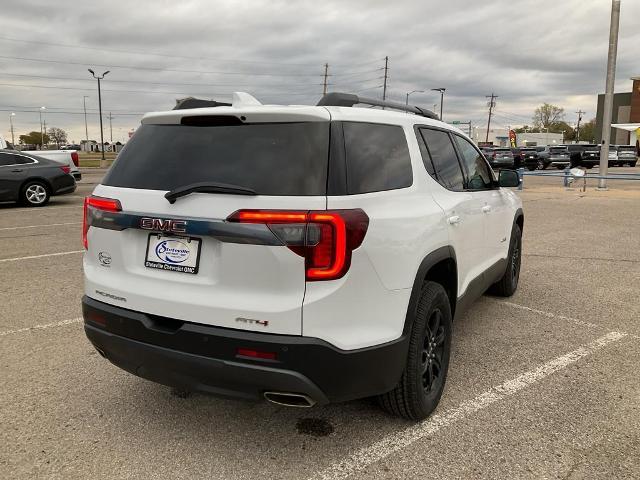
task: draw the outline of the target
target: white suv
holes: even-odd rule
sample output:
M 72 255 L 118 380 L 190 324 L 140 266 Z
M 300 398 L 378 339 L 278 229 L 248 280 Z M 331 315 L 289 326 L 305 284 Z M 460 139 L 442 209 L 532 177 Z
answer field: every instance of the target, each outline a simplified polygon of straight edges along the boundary
M 436 407 L 444 387 L 450 355 L 453 318 L 490 287 L 498 295 L 511 295 L 518 286 L 523 218 L 520 199 L 505 187 L 519 184 L 516 172 L 502 169 L 497 182 L 483 155 L 461 131 L 437 120 L 435 115 L 422 109 L 335 93 L 326 95 L 317 106 L 266 106 L 244 93 L 237 93 L 231 105 L 204 101 L 209 106 L 149 114 L 85 204 L 83 232 L 85 288 L 83 307 L 86 334 L 98 351 L 114 364 L 138 376 L 177 388 L 297 406 L 309 406 L 378 395 L 384 409 L 409 419 L 424 419 Z M 359 103 L 406 110 L 401 112 L 352 106 Z

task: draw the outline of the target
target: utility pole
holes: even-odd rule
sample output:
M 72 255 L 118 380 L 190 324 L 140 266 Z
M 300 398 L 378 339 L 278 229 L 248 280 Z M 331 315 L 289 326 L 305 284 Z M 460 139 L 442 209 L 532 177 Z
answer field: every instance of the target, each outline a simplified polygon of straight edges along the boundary
M 87 69 L 98 82 L 99 111 L 100 122 L 101 142 L 101 156 L 100 167 L 105 169 L 106 165 L 106 161 L 104 153 L 103 123 L 102 113 L 100 80 L 104 78 L 110 71 L 105 71 L 101 76 L 97 76 L 92 69 Z
M 488 101 L 489 110 L 488 121 L 486 135 L 485 142 L 488 142 L 488 139 L 490 127 L 491 118 L 492 114 L 492 110 L 495 106 L 495 99 L 499 97 L 493 94 L 495 93 L 490 94 L 492 95 L 487 95 L 486 98 L 490 98 L 489 103 Z
M 328 67 L 329 67 L 328 63 L 325 63 L 324 68 L 324 74 L 323 91 L 323 95 L 325 95 L 327 94 L 328 84 Z
M 113 143 L 113 135 L 112 124 L 112 120 L 113 116 L 112 115 L 110 111 L 108 116 L 109 120 L 110 132 L 110 143 Z
M 44 143 L 46 135 L 46 118 L 43 122 L 43 133 L 42 142 Z M 43 148 L 44 150 L 44 146 L 43 144 Z M 48 145 L 48 142 L 47 143 Z
M 88 128 L 87 121 L 86 102 L 86 98 L 90 98 L 87 96 L 83 96 L 84 117 L 85 123 L 85 130 L 87 146 L 88 148 Z
M 41 106 L 39 110 L 40 122 L 40 126 L 41 140 L 40 147 L 43 148 L 43 140 L 44 142 L 43 131 L 42 112 L 44 111 L 46 107 L 45 106 Z
M 580 110 L 576 112 L 574 112 L 578 114 L 578 117 L 576 131 L 576 138 L 574 143 L 578 143 L 579 142 L 580 124 L 582 119 L 582 115 L 586 113 L 580 109 Z
M 14 129 L 13 122 L 13 118 L 16 114 L 13 112 L 11 112 L 9 116 L 10 120 L 12 142 L 12 144 L 14 147 L 15 148 Z
M 383 91 L 383 95 L 382 100 L 386 100 L 387 85 L 388 77 L 388 61 L 389 57 L 385 56 L 384 76 Z
M 610 32 L 608 54 L 606 84 L 604 104 L 602 139 L 599 170 L 599 174 L 602 176 L 607 176 L 608 165 L 609 147 L 611 132 L 611 125 L 613 105 L 613 99 L 618 39 L 620 10 L 620 0 L 612 0 L 612 5 L 610 25 Z M 600 178 L 598 184 L 598 189 L 606 190 L 606 178 Z

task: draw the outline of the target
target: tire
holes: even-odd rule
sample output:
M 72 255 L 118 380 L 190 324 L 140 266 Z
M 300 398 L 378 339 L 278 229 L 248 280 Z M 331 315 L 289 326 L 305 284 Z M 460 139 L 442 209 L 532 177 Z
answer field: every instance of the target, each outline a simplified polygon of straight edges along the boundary
M 631 162 L 630 165 L 632 168 L 635 167 L 636 167 L 637 161 L 633 162 Z
M 584 166 L 586 167 L 584 168 L 589 169 L 591 169 L 595 166 L 592 164 L 588 164 Z
M 548 166 L 548 164 L 541 160 L 538 163 L 538 168 L 541 170 L 546 170 L 546 169 Z
M 530 171 L 535 171 L 537 169 L 537 165 L 530 165 L 526 168 Z
M 380 406 L 390 414 L 410 420 L 418 421 L 426 418 L 434 411 L 438 404 L 445 386 L 451 348 L 452 320 L 450 303 L 446 292 L 440 284 L 429 281 L 424 284 L 417 306 L 415 319 L 411 331 L 406 365 L 399 383 L 393 390 L 378 397 Z
M 559 170 L 564 170 L 565 168 L 565 167 L 561 165 L 557 165 L 556 168 Z
M 503 276 L 500 280 L 491 286 L 489 290 L 491 294 L 504 297 L 508 297 L 513 295 L 517 289 L 518 285 L 521 265 L 522 239 L 522 233 L 519 225 L 514 224 L 511 237 L 507 262 L 507 267 Z
M 27 182 L 22 188 L 20 198 L 20 203 L 29 207 L 41 207 L 46 205 L 50 199 L 50 189 L 44 182 L 35 180 Z

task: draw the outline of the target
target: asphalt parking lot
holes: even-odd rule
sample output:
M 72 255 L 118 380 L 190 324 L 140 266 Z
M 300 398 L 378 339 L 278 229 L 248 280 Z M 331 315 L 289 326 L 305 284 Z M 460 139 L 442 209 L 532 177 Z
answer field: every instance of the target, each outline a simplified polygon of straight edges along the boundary
M 312 409 L 297 409 L 220 399 L 199 395 L 181 398 L 165 387 L 142 380 L 112 366 L 96 353 L 84 336 L 80 315 L 82 199 L 103 176 L 100 170 L 87 170 L 75 195 L 54 198 L 49 206 L 37 210 L 0 205 L 0 256 L 1 288 L 0 358 L 2 369 L 0 400 L 0 477 L 15 479 L 48 478 L 218 478 L 222 479 L 275 478 L 299 479 L 378 478 L 640 478 L 640 446 L 640 184 L 613 182 L 608 192 L 563 190 L 559 179 L 527 178 L 522 196 L 525 213 L 523 265 L 519 290 L 510 300 L 484 297 L 455 325 L 453 353 L 446 390 L 437 412 L 420 425 L 386 416 L 370 399 Z M 640 167 L 614 169 L 618 172 L 640 171 Z

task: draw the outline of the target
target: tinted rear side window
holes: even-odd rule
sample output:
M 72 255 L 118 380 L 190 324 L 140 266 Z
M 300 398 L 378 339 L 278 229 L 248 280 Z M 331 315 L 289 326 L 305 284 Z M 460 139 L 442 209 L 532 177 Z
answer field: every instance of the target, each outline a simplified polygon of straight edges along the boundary
M 121 187 L 157 190 L 169 190 L 192 183 L 209 181 L 236 185 L 253 189 L 258 195 L 306 196 L 325 195 L 329 144 L 329 122 L 305 122 L 301 123 L 273 123 L 224 126 L 142 125 L 119 155 L 103 182 L 106 185 Z
M 347 188 L 349 194 L 355 194 L 389 190 L 409 187 L 412 183 L 412 175 L 411 162 L 406 138 L 403 128 L 398 126 L 352 122 L 343 122 L 347 170 Z
M 438 182 L 448 189 L 461 192 L 464 188 L 464 179 L 460 164 L 450 137 L 447 132 L 425 128 L 421 128 L 420 130 L 430 155 L 435 171 L 435 177 Z

